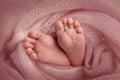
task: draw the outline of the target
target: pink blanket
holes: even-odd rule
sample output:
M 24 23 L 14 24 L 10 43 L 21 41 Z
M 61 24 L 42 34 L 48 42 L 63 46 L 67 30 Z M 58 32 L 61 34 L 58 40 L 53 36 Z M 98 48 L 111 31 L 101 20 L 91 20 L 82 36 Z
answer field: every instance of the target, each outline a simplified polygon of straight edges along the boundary
M 0 0 L 0 80 L 120 80 L 120 0 Z M 40 61 L 34 61 L 29 58 L 25 53 L 22 42 L 21 41 L 26 37 L 28 32 L 33 29 L 43 32 L 43 33 L 54 34 L 54 32 L 53 23 L 58 19 L 60 19 L 64 17 L 71 17 L 80 21 L 82 25 L 85 32 L 86 42 L 85 62 L 84 66 L 75 67 L 69 66 L 65 67 L 49 64 L 44 63 Z

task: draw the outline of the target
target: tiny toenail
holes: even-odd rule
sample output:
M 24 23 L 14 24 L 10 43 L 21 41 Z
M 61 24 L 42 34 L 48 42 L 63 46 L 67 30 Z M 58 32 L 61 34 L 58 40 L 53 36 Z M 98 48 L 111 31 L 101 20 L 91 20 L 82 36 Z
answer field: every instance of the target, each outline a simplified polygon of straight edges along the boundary
M 72 25 L 73 23 L 73 19 L 72 18 L 68 18 L 68 24 Z
M 25 51 L 30 54 L 31 53 L 33 52 L 31 48 L 29 48 Z
M 78 32 L 79 33 L 83 33 L 83 31 L 82 27 L 78 27 L 77 33 Z
M 61 21 L 59 21 L 58 24 L 58 26 L 63 27 L 63 25 Z
M 30 46 L 30 43 L 28 42 L 24 43 L 28 46 Z
M 36 53 L 31 53 L 30 57 L 33 59 L 37 59 L 37 57 Z
M 76 20 L 75 19 L 74 25 L 77 27 L 81 26 L 80 25 L 80 23 Z

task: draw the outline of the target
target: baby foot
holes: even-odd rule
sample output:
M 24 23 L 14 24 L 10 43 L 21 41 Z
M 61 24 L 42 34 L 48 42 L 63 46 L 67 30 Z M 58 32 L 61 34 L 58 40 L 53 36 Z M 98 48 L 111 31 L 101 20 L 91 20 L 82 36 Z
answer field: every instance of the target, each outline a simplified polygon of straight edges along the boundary
M 75 66 L 79 66 L 83 64 L 85 49 L 85 40 L 82 27 L 80 27 L 80 25 L 78 21 L 76 20 L 74 20 L 70 18 L 66 19 L 68 18 L 64 18 L 64 19 L 60 21 L 56 21 L 55 25 L 56 35 L 57 33 L 58 42 L 61 48 L 63 48 L 63 49 L 66 53 L 66 54 L 69 58 L 71 62 L 72 65 Z
M 64 66 L 69 65 L 70 65 L 70 63 L 68 59 L 64 53 L 58 46 L 57 44 L 51 36 L 35 31 L 31 31 L 30 33 L 29 31 L 28 38 L 27 36 L 24 40 L 24 47 L 26 51 L 26 52 L 30 58 L 34 59 L 35 60 L 40 60 L 47 63 L 55 64 Z

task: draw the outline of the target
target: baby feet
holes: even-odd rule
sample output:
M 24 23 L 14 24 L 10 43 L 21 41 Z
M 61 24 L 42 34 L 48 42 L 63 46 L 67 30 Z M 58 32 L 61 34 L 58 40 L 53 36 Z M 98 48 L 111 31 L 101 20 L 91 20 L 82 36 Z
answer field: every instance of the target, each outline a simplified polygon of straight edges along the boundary
M 66 54 L 68 57 L 70 61 L 73 66 L 79 66 L 83 64 L 85 49 L 85 40 L 82 27 L 80 25 L 78 21 L 76 20 L 74 20 L 70 18 L 67 19 L 67 18 L 62 19 L 64 20 L 56 21 L 55 25 L 56 35 L 57 33 L 58 42 L 60 46 L 66 53 Z
M 48 35 L 35 31 L 31 31 L 30 33 L 29 31 L 28 38 L 27 36 L 24 40 L 24 44 L 25 50 L 29 57 L 35 60 L 40 60 L 47 63 L 57 64 L 58 65 L 65 66 L 70 65 L 70 63 L 67 57 L 64 53 L 59 47 L 52 37 Z
M 40 60 L 44 62 L 49 63 L 55 64 L 63 66 L 71 65 L 72 64 L 74 66 L 81 66 L 83 64 L 85 49 L 85 40 L 83 30 L 81 26 L 77 20 L 74 20 L 70 18 L 65 18 L 62 20 L 56 21 L 55 24 L 55 28 L 57 36 L 57 41 L 58 39 L 59 47 L 58 45 L 52 37 L 48 35 L 35 31 L 33 31 L 29 32 L 28 37 L 27 36 L 24 40 L 24 44 L 25 50 L 29 57 L 35 60 Z

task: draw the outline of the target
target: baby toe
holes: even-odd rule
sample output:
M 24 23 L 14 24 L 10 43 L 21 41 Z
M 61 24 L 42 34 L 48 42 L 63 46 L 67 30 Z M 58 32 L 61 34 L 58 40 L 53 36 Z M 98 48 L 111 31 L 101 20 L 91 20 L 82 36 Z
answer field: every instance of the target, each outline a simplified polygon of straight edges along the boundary
M 69 29 L 68 25 L 69 27 L 68 23 L 68 19 L 66 18 L 65 17 L 62 21 L 62 22 L 64 25 L 64 31 L 67 31 Z
M 31 42 L 29 43 L 34 44 L 36 40 L 29 37 L 26 37 L 24 40 L 24 42 Z
M 34 52 L 31 48 L 27 48 L 26 51 L 27 54 L 29 55 Z
M 38 39 L 40 35 L 40 32 L 33 30 L 31 31 L 30 31 L 28 35 L 29 37 L 34 39 Z
M 72 18 L 68 18 L 68 23 L 67 21 L 69 28 L 73 28 L 73 19 Z
M 30 58 L 36 60 L 37 59 L 37 55 L 34 51 L 32 54 L 31 52 Z
M 62 21 L 56 21 L 55 24 L 55 29 L 57 33 L 60 33 L 64 31 L 64 27 Z
M 34 48 L 34 45 L 29 42 L 24 42 L 23 44 L 24 48 Z
M 76 20 L 73 22 L 74 28 L 76 28 L 80 27 L 80 23 Z
M 63 21 L 62 19 L 63 24 L 66 24 L 67 26 L 67 18 L 63 18 Z
M 83 32 L 83 28 L 81 27 L 79 27 L 76 29 L 77 33 L 82 34 Z

